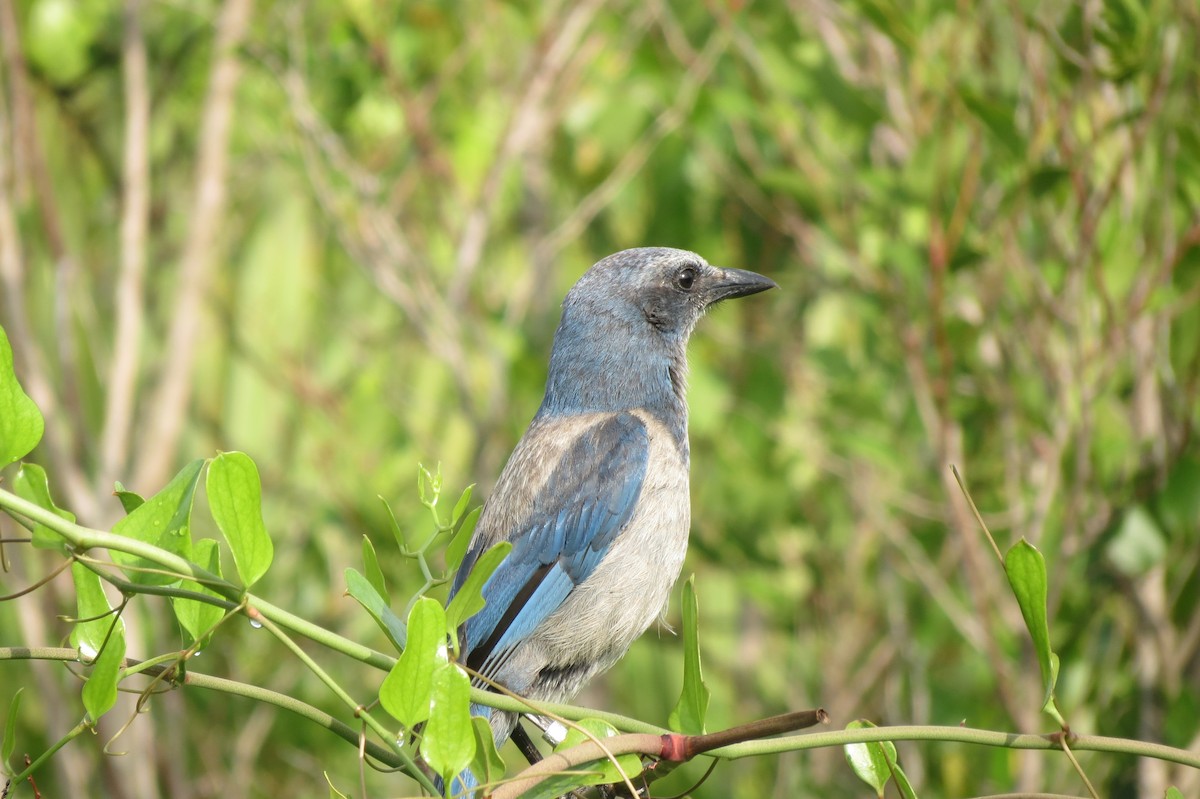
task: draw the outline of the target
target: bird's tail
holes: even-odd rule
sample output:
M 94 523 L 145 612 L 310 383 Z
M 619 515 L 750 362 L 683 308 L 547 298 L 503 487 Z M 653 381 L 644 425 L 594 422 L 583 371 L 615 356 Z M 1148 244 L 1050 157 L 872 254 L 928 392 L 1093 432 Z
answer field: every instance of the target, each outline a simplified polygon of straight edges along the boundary
M 471 769 L 466 769 L 461 772 L 451 781 L 448 793 L 443 779 L 439 776 L 433 780 L 439 794 L 444 796 L 469 798 L 474 796 L 474 792 L 479 784 Z

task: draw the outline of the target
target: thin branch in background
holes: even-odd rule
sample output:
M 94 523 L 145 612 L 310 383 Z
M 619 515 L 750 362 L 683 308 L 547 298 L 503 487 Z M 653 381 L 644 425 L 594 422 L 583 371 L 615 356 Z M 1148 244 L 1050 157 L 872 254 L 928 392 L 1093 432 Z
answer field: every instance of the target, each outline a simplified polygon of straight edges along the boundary
M 547 25 L 546 30 L 555 32 L 542 58 L 535 58 L 529 65 L 523 88 L 519 93 L 477 196 L 465 218 L 456 254 L 454 276 L 449 287 L 451 306 L 460 307 L 466 299 L 468 289 L 479 265 L 488 236 L 489 222 L 496 197 L 510 165 L 532 145 L 547 126 L 546 111 L 547 100 L 584 34 L 604 4 L 604 0 L 589 0 L 569 5 L 564 15 Z
M 708 78 L 720 56 L 727 50 L 731 35 L 728 29 L 720 28 L 710 36 L 695 62 L 690 65 L 676 92 L 674 103 L 663 110 L 640 138 L 633 144 L 606 178 L 592 191 L 580 200 L 574 211 L 549 234 L 537 243 L 535 261 L 548 262 L 570 242 L 576 240 L 597 215 L 603 211 L 646 163 L 657 145 L 686 121 L 688 112 L 694 107 L 700 89 Z
M 48 362 L 34 334 L 27 310 L 28 306 L 25 288 L 25 263 L 17 220 L 16 177 L 14 162 L 15 142 L 10 143 L 7 93 L 0 81 L 0 276 L 7 329 L 22 378 L 32 398 L 46 417 L 57 418 L 57 423 L 48 427 L 43 441 L 48 458 L 74 510 L 84 519 L 92 519 L 95 509 L 87 482 L 68 442 L 76 438 L 70 419 L 60 412 L 61 404 L 49 375 Z M 8 46 L 10 36 L 6 33 L 1 39 L 9 63 L 12 56 Z M 7 0 L 0 3 L 0 13 L 12 13 Z M 11 27 L 6 20 L 0 29 L 10 31 Z M 11 81 L 15 74 L 10 67 L 8 77 Z
M 124 177 L 124 200 L 120 232 L 120 266 L 114 299 L 115 323 L 102 442 L 98 491 L 122 475 L 129 455 L 130 435 L 138 378 L 144 315 L 143 295 L 149 214 L 150 159 L 149 154 L 150 101 L 146 50 L 142 27 L 143 0 L 127 0 L 122 60 L 123 64 L 125 108 Z
M 144 440 L 151 443 L 140 450 L 133 485 L 148 491 L 164 483 L 174 463 L 185 422 L 192 384 L 192 371 L 200 330 L 202 305 L 212 278 L 215 249 L 225 204 L 231 122 L 240 69 L 238 51 L 246 35 L 253 5 L 252 0 L 225 0 L 216 25 L 215 53 L 200 128 L 192 217 L 187 240 L 180 261 L 179 280 L 163 361 L 165 365 L 150 407 L 152 414 Z

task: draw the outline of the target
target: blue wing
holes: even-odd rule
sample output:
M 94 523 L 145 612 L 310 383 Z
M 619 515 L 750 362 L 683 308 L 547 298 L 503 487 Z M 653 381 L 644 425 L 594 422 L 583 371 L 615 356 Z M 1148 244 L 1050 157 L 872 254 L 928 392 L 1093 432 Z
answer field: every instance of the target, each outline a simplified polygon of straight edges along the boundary
M 483 587 L 484 609 L 466 621 L 461 632 L 467 666 L 494 680 L 511 654 L 597 567 L 613 541 L 632 517 L 644 480 L 649 454 L 649 437 L 644 423 L 632 414 L 620 413 L 595 423 L 566 447 L 520 528 L 503 537 L 513 542 L 513 549 Z M 478 555 L 495 541 L 477 541 L 467 555 L 451 593 L 456 593 Z M 524 686 L 510 685 L 516 691 Z

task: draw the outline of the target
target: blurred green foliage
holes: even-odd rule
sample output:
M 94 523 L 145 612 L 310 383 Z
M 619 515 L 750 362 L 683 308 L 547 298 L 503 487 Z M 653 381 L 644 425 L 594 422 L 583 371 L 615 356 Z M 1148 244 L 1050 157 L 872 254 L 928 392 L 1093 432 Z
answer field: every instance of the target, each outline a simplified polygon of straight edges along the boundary
M 1002 550 L 1025 536 L 1049 562 L 1049 638 L 1061 661 L 1057 705 L 1074 730 L 1200 747 L 1200 183 L 1200 9 L 1190 0 L 959 4 L 939 0 L 828 2 L 342 2 L 258 3 L 237 52 L 227 171 L 206 172 L 203 150 L 221 14 L 238 3 L 3 0 L 0 217 L 15 234 L 0 244 L 0 320 L 14 342 L 18 372 L 47 416 L 47 441 L 33 458 L 47 464 L 57 503 L 97 527 L 123 515 L 112 482 L 153 495 L 183 463 L 218 450 L 246 450 L 259 466 L 275 564 L 255 590 L 293 611 L 382 649 L 387 639 L 345 591 L 344 568 L 361 563 L 361 536 L 391 537 L 384 496 L 405 532 L 432 533 L 412 485 L 418 462 L 440 462 L 451 486 L 478 482 L 481 500 L 539 402 L 559 299 L 590 262 L 625 246 L 674 245 L 775 277 L 783 290 L 756 304 L 719 309 L 703 322 L 692 349 L 693 538 L 687 569 L 696 572 L 711 730 L 789 709 L 824 706 L 835 722 L 936 723 L 1048 731 L 1037 659 L 996 561 L 948 470 L 956 464 Z M 100 780 L 110 796 L 309 795 L 358 782 L 356 753 L 322 731 L 222 696 L 180 691 L 159 698 L 111 748 L 136 757 L 102 758 L 99 738 L 72 743 L 38 781 L 45 793 L 74 795 Z M 900 762 L 921 796 L 957 796 L 1019 789 L 1083 793 L 1063 757 L 900 743 Z M 213 238 L 204 241 L 199 330 L 186 357 L 189 400 L 178 441 L 152 433 L 181 301 L 188 300 L 180 269 L 206 177 L 226 187 Z M 665 630 L 650 633 L 580 701 L 664 724 L 679 693 L 683 646 Z M 741 761 L 720 767 L 695 796 L 794 796 L 860 789 L 838 751 Z M 228 632 L 193 667 L 265 685 L 339 711 L 321 685 L 249 626 Z M 51 664 L 5 665 L 0 707 L 24 684 L 19 751 L 38 752 L 75 723 L 77 683 Z M 148 231 L 141 242 L 122 241 L 131 17 L 139 21 L 148 64 Z M 1080 760 L 1103 794 L 1160 796 L 1167 783 L 1200 792 L 1194 772 L 1094 755 Z M 103 448 L 113 358 L 130 346 L 139 352 L 128 457 L 109 462 Z M 0 606 L 0 642 L 52 643 L 67 634 L 52 594 Z M 145 252 L 144 327 L 136 341 L 118 340 L 115 289 L 129 247 Z M 409 596 L 424 580 L 391 546 L 377 547 L 393 597 Z M 165 609 L 126 630 L 131 655 L 175 635 Z M 43 572 L 39 558 L 22 552 L 3 585 L 23 587 Z M 371 795 L 403 793 L 402 779 L 367 773 Z M 684 789 L 702 770 L 696 763 L 660 787 Z M 142 467 L 165 450 L 170 469 Z

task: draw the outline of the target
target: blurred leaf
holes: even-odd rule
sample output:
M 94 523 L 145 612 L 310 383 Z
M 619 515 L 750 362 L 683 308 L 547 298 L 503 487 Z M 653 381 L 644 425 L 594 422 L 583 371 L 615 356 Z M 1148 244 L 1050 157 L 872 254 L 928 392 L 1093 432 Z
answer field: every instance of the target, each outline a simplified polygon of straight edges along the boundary
M 263 522 L 261 506 L 261 486 L 258 471 L 253 461 L 242 452 L 226 452 L 214 458 L 209 467 L 206 483 L 209 506 L 214 519 L 229 545 L 233 555 L 235 567 L 245 587 L 249 588 L 265 574 L 273 559 L 273 544 Z
M 30 9 L 25 35 L 29 58 L 55 83 L 62 86 L 77 82 L 89 68 L 91 61 L 89 54 L 99 31 L 100 4 L 71 2 L 73 0 L 36 0 Z
M 681 696 L 669 717 L 668 724 L 672 730 L 691 735 L 697 735 L 706 733 L 705 721 L 711 694 L 703 679 L 699 649 L 698 610 L 695 592 L 695 576 L 691 575 L 683 585 L 682 608 L 682 630 L 684 653 L 684 676 Z
M 481 555 L 472 566 L 471 572 L 456 595 L 450 602 L 446 611 L 446 631 L 455 636 L 460 625 L 473 615 L 483 609 L 485 603 L 481 592 L 488 579 L 512 549 L 512 543 L 502 540 Z
M 1023 160 L 1026 144 L 1015 123 L 1014 104 L 1009 100 L 1003 100 L 993 95 L 987 96 L 967 86 L 960 86 L 958 90 L 959 96 L 966 107 L 1007 150 L 1013 156 Z
M 364 534 L 362 545 L 365 577 L 382 599 L 385 605 L 390 606 L 391 600 L 383 573 L 379 565 L 375 549 L 369 538 Z
M 330 799 L 350 799 L 347 795 L 338 790 L 334 785 L 332 780 L 327 772 L 323 772 L 323 776 L 325 777 L 329 790 L 329 795 Z
M 184 467 L 167 486 L 114 525 L 112 533 L 145 542 L 187 559 L 191 557 L 190 517 L 197 482 L 205 460 L 196 460 Z M 180 579 L 173 575 L 144 571 L 140 569 L 161 569 L 158 565 L 136 556 L 112 550 L 112 559 L 119 565 L 126 568 L 130 580 L 141 585 L 168 585 Z
M 139 494 L 126 490 L 122 483 L 116 482 L 114 485 L 114 494 L 120 502 L 125 513 L 128 514 L 140 507 L 146 501 Z
M 1050 645 L 1047 617 L 1047 574 L 1044 558 L 1038 550 L 1023 538 L 1008 550 L 1005 556 L 1004 564 L 1009 583 L 1016 597 L 1027 628 L 1030 633 L 1041 671 L 1044 691 L 1043 708 L 1061 722 L 1061 718 L 1053 707 L 1053 693 L 1058 678 L 1059 660 Z
M 467 551 L 476 525 L 482 510 L 481 506 L 473 509 L 465 516 L 459 528 L 447 546 L 446 551 L 446 562 L 447 570 L 452 572 L 459 568 Z
M 1162 521 L 1165 532 L 1171 537 L 1177 536 L 1187 540 L 1195 541 L 1200 529 L 1200 460 L 1193 456 L 1185 456 L 1175 463 L 1155 503 L 1158 516 Z
M 1059 188 L 1066 185 L 1070 176 L 1070 170 L 1061 167 L 1051 166 L 1035 169 L 1028 179 L 1028 188 L 1033 197 L 1040 198 L 1055 191 Z
M 403 651 L 406 645 L 407 632 L 404 624 L 390 608 L 388 604 L 366 577 L 352 568 L 347 568 L 344 573 L 347 585 L 347 592 L 364 607 L 392 642 L 398 651 Z
M 0 771 L 7 773 L 9 761 L 15 748 L 17 733 L 16 726 L 24 687 L 17 689 L 11 700 L 2 742 L 0 742 Z
M 189 635 L 192 641 L 207 645 L 201 638 L 223 617 L 225 612 L 221 606 L 179 597 L 172 597 L 171 601 L 174 613 L 180 624 Z M 218 542 L 213 539 L 202 539 L 195 542 L 192 561 L 216 576 L 223 576 Z M 202 593 L 218 598 L 223 598 L 220 593 L 193 580 L 185 579 L 179 584 L 181 589 Z
M 1108 558 L 1123 575 L 1130 577 L 1139 576 L 1162 561 L 1167 552 L 1167 546 L 1163 534 L 1151 515 L 1140 505 L 1134 505 L 1127 510 L 1114 537 L 1108 542 L 1105 551 Z
M 35 464 L 23 463 L 13 482 L 14 491 L 19 496 L 51 512 L 69 522 L 75 523 L 76 519 L 75 515 L 56 506 L 51 497 L 45 470 Z M 43 524 L 35 523 L 32 532 L 32 542 L 35 547 L 65 552 L 67 548 L 66 540 L 61 536 Z
M 449 783 L 458 773 L 470 765 L 475 754 L 475 734 L 469 710 L 470 704 L 470 682 L 465 672 L 454 663 L 443 663 L 433 674 L 431 693 L 433 710 L 422 734 L 421 752 L 427 763 Z
M 874 25 L 897 44 L 904 53 L 911 54 L 917 43 L 917 37 L 905 17 L 903 11 L 904 6 L 891 0 L 858 0 L 857 6 Z
M 851 744 L 844 745 L 844 752 L 847 762 L 861 780 L 873 788 L 879 797 L 883 797 L 885 787 L 892 775 L 892 766 L 896 761 L 896 752 L 894 744 L 889 741 Z M 865 720 L 851 721 L 846 727 L 847 730 L 875 728 L 874 724 Z
M 38 444 L 44 431 L 44 420 L 38 408 L 22 389 L 15 375 L 12 350 L 4 329 L 0 326 L 0 468 L 24 457 Z
M 441 605 L 431 598 L 421 597 L 414 604 L 409 614 L 407 628 L 407 645 L 380 687 L 380 701 L 386 711 L 408 729 L 430 718 L 430 705 L 433 688 L 434 673 L 449 661 L 447 657 L 445 613 Z
M 1164 795 L 1165 799 L 1184 799 L 1182 792 L 1176 786 L 1169 786 L 1166 790 Z

